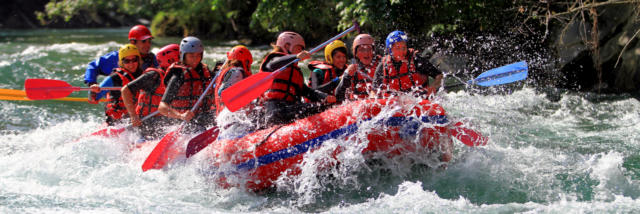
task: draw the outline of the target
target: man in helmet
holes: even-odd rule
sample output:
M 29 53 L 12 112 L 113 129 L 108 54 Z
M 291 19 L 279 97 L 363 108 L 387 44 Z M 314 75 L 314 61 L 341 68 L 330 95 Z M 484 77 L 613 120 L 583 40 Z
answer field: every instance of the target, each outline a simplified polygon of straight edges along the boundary
M 304 117 L 321 112 L 327 106 L 320 103 L 302 103 L 302 96 L 313 102 L 335 103 L 335 97 L 310 88 L 305 84 L 303 75 L 299 67 L 294 63 L 276 75 L 272 85 L 263 95 L 265 114 L 262 118 L 267 121 L 260 126 L 270 126 L 270 125 L 287 123 L 295 119 Z M 274 72 L 284 66 L 297 59 L 303 60 L 311 58 L 309 52 L 304 51 L 305 45 L 304 40 L 298 33 L 286 31 L 279 35 L 273 50 L 265 57 L 260 67 L 260 72 Z
M 351 100 L 367 98 L 373 89 L 372 87 L 374 74 L 381 57 L 375 54 L 374 38 L 368 34 L 359 34 L 354 40 L 352 46 L 352 52 L 355 56 L 352 64 L 348 66 L 337 87 L 335 93 L 338 100 L 341 101 L 347 98 Z
M 150 52 L 151 46 L 151 41 L 153 38 L 149 29 L 142 25 L 136 25 L 130 29 L 128 37 L 129 39 L 129 43 L 136 46 L 141 56 L 141 67 L 143 70 L 149 67 L 157 67 L 158 65 L 154 54 Z M 111 74 L 112 70 L 118 66 L 118 50 L 108 53 L 89 63 L 86 70 L 84 80 L 85 84 L 90 87 L 97 84 L 97 75 L 103 75 L 107 76 Z M 96 93 L 90 93 L 90 97 L 89 102 L 94 104 L 102 97 L 95 97 Z
M 317 89 L 325 93 L 334 94 L 334 91 L 339 82 L 336 78 L 342 76 L 347 64 L 347 49 L 345 43 L 339 40 L 336 40 L 326 46 L 324 50 L 325 62 L 319 61 L 311 61 L 308 66 L 312 72 L 309 81 L 309 86 L 313 89 Z
M 132 124 L 135 127 L 140 127 L 140 133 L 146 140 L 156 138 L 163 135 L 159 128 L 176 122 L 160 115 L 152 117 L 143 122 L 139 119 L 157 111 L 160 102 L 165 91 L 165 85 L 163 81 L 166 72 L 170 65 L 179 61 L 179 45 L 175 44 L 170 44 L 160 49 L 156 56 L 161 68 L 155 68 L 151 67 L 147 68 L 141 76 L 124 86 L 121 90 L 123 100 Z M 134 94 L 140 94 L 137 98 L 137 103 L 134 102 Z
M 401 31 L 393 31 L 387 36 L 385 48 L 388 54 L 383 57 L 382 61 L 378 66 L 375 73 L 374 86 L 378 87 L 384 91 L 386 96 L 391 95 L 410 92 L 419 95 L 424 98 L 434 93 L 441 84 L 442 77 L 442 73 L 430 63 L 428 59 L 422 56 L 417 51 L 407 48 L 407 37 L 405 33 Z M 434 81 L 429 85 L 429 77 L 433 77 Z
M 210 71 L 207 65 L 201 62 L 203 57 L 204 48 L 202 43 L 197 37 L 185 37 L 180 44 L 180 62 L 172 64 L 168 69 L 167 73 L 164 79 L 166 85 L 166 89 L 161 101 L 158 109 L 162 115 L 172 118 L 190 122 L 186 130 L 192 132 L 204 130 L 206 126 L 213 123 L 215 115 L 212 111 L 212 107 L 214 100 L 214 94 L 213 90 L 209 90 L 199 107 L 195 111 L 191 111 L 199 98 L 204 92 L 211 81 L 214 81 L 215 71 Z
M 97 93 L 95 97 L 103 97 L 106 93 L 108 101 L 105 107 L 106 123 L 111 126 L 121 122 L 121 120 L 128 117 L 120 91 L 100 91 L 100 87 L 111 87 L 124 86 L 138 77 L 142 74 L 142 70 L 140 66 L 142 62 L 139 52 L 136 46 L 132 44 L 128 44 L 121 47 L 118 52 L 118 58 L 119 56 L 118 65 L 121 67 L 117 67 L 108 77 L 104 79 L 100 85 L 94 84 L 90 86 L 93 93 Z M 133 102 L 135 102 L 137 95 L 133 96 Z M 97 100 L 91 100 L 89 101 L 97 102 Z M 88 98 L 92 99 L 93 97 Z

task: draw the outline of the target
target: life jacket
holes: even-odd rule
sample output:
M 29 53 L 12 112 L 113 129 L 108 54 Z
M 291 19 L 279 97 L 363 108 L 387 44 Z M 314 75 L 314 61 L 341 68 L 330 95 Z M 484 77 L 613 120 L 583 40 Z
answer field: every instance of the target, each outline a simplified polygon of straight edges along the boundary
M 357 71 L 355 73 L 352 77 L 351 86 L 349 92 L 348 97 L 353 100 L 358 99 L 364 99 L 368 97 L 369 93 L 372 89 L 372 84 L 373 84 L 372 80 L 375 74 L 376 69 L 381 57 L 377 54 L 372 60 L 371 65 L 364 65 L 358 61 L 355 63 Z M 362 75 L 362 73 L 366 74 L 370 77 L 368 78 Z
M 215 82 L 215 87 L 214 94 L 215 100 L 216 114 L 219 114 L 224 108 L 224 104 L 221 96 L 218 92 L 223 83 L 224 77 L 228 71 L 235 67 L 230 67 L 223 69 L 217 76 Z M 243 71 L 243 79 L 248 77 L 251 76 L 251 72 L 250 72 L 246 70 L 241 67 L 240 67 Z
M 188 111 L 193 107 L 206 88 L 213 79 L 214 74 L 209 70 L 206 64 L 200 63 L 196 68 L 188 69 L 182 65 L 175 63 L 168 68 L 168 72 L 176 68 L 182 70 L 182 74 L 184 78 L 183 84 L 180 87 L 178 92 L 173 100 L 169 105 L 174 109 L 181 113 Z M 193 112 L 196 113 L 201 109 L 209 109 L 213 100 L 213 92 L 211 89 L 204 99 L 202 105 Z
M 420 74 L 416 71 L 414 59 L 416 53 L 413 49 L 409 49 L 406 59 L 402 61 L 402 63 L 399 67 L 395 67 L 392 59 L 391 55 L 387 55 L 382 59 L 383 67 L 383 82 L 387 89 L 404 92 L 410 92 L 414 86 L 420 88 L 425 87 L 428 82 L 428 78 L 424 75 Z
M 297 65 L 294 64 L 289 66 L 278 74 L 273 81 L 273 83 L 269 89 L 263 94 L 264 101 L 277 100 L 285 101 L 290 102 L 300 102 L 300 96 L 299 94 L 302 89 L 304 85 L 304 78 L 302 73 Z M 279 52 L 275 52 L 267 55 L 261 65 L 260 70 L 261 72 L 265 72 L 266 65 L 272 58 L 286 55 L 285 53 Z
M 106 95 L 107 101 L 105 108 L 105 112 L 106 116 L 116 120 L 123 118 L 123 116 L 127 114 L 127 111 L 124 105 L 123 100 L 121 96 L 117 99 L 114 98 L 111 92 Z M 115 68 L 113 74 L 118 75 L 122 82 L 122 86 L 126 85 L 130 82 L 137 78 L 134 74 L 124 69 L 120 68 Z M 138 95 L 137 91 L 133 95 L 134 102 L 136 102 Z
M 319 83 L 318 81 L 318 86 L 325 84 L 329 82 L 333 79 L 337 77 L 336 71 L 332 64 L 327 64 L 327 63 L 323 61 L 310 61 L 308 65 L 309 70 L 312 72 L 316 69 L 319 69 L 323 71 L 323 78 Z M 312 76 L 310 75 L 308 82 L 310 87 L 312 83 Z
M 159 76 L 159 84 L 155 85 L 155 88 L 150 91 L 142 90 L 139 91 L 138 100 L 136 107 L 136 113 L 140 116 L 146 116 L 158 110 L 159 103 L 160 103 L 166 87 L 163 80 L 166 73 L 161 69 L 149 67 L 145 72 L 156 72 Z

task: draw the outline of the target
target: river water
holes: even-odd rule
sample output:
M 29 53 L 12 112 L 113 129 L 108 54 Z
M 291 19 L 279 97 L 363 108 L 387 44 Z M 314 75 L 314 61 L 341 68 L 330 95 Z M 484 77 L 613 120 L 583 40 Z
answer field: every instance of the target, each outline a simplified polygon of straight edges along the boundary
M 202 213 L 221 212 L 288 213 L 311 212 L 346 213 L 518 213 L 522 212 L 579 213 L 640 213 L 640 116 L 638 99 L 624 95 L 605 97 L 593 94 L 568 92 L 552 89 L 543 94 L 529 84 L 511 93 L 472 93 L 463 91 L 440 93 L 435 100 L 445 108 L 450 116 L 465 120 L 476 130 L 490 137 L 489 145 L 482 147 L 468 147 L 457 141 L 453 161 L 444 169 L 434 169 L 418 164 L 394 163 L 392 167 L 375 167 L 381 163 L 343 164 L 358 167 L 328 176 L 319 176 L 306 170 L 292 181 L 282 180 L 282 187 L 270 192 L 256 193 L 239 188 L 226 189 L 218 186 L 200 173 L 198 160 L 187 161 L 164 170 L 141 171 L 139 167 L 153 147 L 133 149 L 121 140 L 80 137 L 95 130 L 103 123 L 103 106 L 80 102 L 58 101 L 0 101 L 0 213 L 87 213 Z M 84 71 L 88 62 L 124 44 L 127 29 L 92 29 L 88 30 L 40 30 L 0 32 L 0 89 L 22 89 L 26 78 L 60 79 L 81 87 Z M 233 46 L 233 42 L 222 43 L 206 42 L 204 62 L 210 64 L 224 59 L 226 50 Z M 255 57 L 254 69 L 268 50 L 268 46 L 250 47 Z M 156 38 L 154 42 L 154 52 L 163 45 L 177 41 L 181 38 Z M 317 156 L 315 152 L 305 157 L 306 163 Z M 87 97 L 84 93 L 74 92 L 73 97 Z

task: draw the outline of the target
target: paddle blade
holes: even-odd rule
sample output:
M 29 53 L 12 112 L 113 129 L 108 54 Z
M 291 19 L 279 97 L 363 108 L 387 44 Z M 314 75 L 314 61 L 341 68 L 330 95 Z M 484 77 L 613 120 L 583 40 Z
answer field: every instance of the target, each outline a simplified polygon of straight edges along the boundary
M 60 98 L 65 97 L 69 95 L 73 92 L 75 88 L 64 81 L 59 80 L 43 79 L 27 79 L 25 82 L 25 89 L 26 95 L 29 99 L 34 100 L 42 100 Z
M 169 162 L 168 157 L 169 157 L 166 153 L 167 149 L 176 141 L 179 136 L 179 131 L 174 131 L 169 133 L 163 137 L 152 151 L 145 161 L 142 166 L 142 171 L 144 172 L 150 169 L 161 169 Z
M 259 72 L 248 77 L 224 90 L 221 95 L 224 103 L 227 108 L 232 112 L 234 112 L 248 104 L 252 101 L 257 98 L 261 95 L 270 87 L 271 87 L 272 81 L 275 77 L 275 73 L 269 72 Z
M 217 139 L 219 133 L 219 129 L 216 127 L 212 127 L 214 128 L 209 129 L 195 137 L 191 139 L 188 143 L 186 150 L 186 157 L 188 158 L 193 155 L 194 155 L 206 147 Z
M 476 84 L 482 86 L 491 86 L 504 84 L 518 81 L 526 79 L 528 74 L 528 67 L 526 61 L 519 62 L 492 69 L 481 74 L 475 79 L 468 82 L 470 84 Z
M 109 127 L 111 128 L 107 128 L 91 133 L 90 136 L 94 136 L 109 137 L 113 137 L 118 136 L 123 132 L 125 131 L 125 128 L 115 128 Z
M 472 147 L 479 146 L 483 146 L 487 144 L 488 138 L 483 136 L 478 132 L 469 128 L 464 127 L 462 122 L 457 122 L 450 130 L 451 135 L 466 145 Z

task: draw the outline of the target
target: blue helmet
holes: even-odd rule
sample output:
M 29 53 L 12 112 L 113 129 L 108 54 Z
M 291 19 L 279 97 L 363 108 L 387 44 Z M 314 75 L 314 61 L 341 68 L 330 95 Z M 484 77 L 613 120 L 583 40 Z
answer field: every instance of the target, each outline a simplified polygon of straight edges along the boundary
M 394 44 L 397 42 L 406 42 L 408 39 L 407 35 L 402 31 L 397 30 L 392 32 L 387 36 L 386 41 L 386 49 L 389 50 L 393 44 Z
M 186 37 L 181 41 L 180 46 L 180 60 L 184 62 L 184 57 L 185 53 L 202 53 L 204 50 L 202 43 L 198 38 L 189 36 L 191 37 Z

